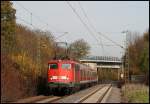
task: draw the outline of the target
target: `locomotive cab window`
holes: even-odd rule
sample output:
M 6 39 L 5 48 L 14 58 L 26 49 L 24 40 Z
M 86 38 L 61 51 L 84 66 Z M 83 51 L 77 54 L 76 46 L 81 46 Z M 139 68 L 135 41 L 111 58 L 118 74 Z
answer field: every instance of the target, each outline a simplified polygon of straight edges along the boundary
M 62 64 L 62 69 L 71 69 L 71 64 Z
M 52 63 L 50 64 L 49 65 L 49 69 L 57 69 L 58 68 L 58 64 L 56 63 Z

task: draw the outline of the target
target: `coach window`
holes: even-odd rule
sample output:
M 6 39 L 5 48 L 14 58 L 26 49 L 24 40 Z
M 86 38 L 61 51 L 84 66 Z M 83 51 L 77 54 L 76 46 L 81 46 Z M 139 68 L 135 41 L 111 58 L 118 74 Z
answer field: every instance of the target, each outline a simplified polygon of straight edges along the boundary
M 58 68 L 58 64 L 56 63 L 52 63 L 50 64 L 49 65 L 49 69 L 57 69 Z
M 81 75 L 81 79 L 82 81 L 83 73 L 82 75 L 82 70 L 80 70 Z
M 93 73 L 93 79 L 94 77 L 94 71 Z
M 83 81 L 85 78 L 85 70 L 83 70 Z
M 85 79 L 87 79 L 87 71 L 85 71 Z
M 71 64 L 62 64 L 62 69 L 71 69 Z
M 91 79 L 91 73 L 90 71 L 89 75 L 90 81 Z
M 80 66 L 77 64 L 75 64 L 75 68 L 76 72 L 78 70 L 80 70 Z

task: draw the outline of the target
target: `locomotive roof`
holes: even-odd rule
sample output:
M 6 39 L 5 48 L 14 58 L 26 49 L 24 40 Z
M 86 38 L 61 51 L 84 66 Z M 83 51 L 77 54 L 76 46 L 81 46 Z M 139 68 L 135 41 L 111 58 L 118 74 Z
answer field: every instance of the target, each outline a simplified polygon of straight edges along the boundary
M 47 63 L 51 63 L 56 62 L 56 63 L 59 62 L 63 62 L 74 63 L 78 63 L 72 60 L 51 60 Z

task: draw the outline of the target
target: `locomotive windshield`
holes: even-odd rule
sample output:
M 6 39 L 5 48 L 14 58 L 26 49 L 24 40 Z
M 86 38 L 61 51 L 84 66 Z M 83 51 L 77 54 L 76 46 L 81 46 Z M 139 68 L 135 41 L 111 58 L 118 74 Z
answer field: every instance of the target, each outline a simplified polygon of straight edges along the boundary
M 49 64 L 49 69 L 57 69 L 58 67 L 57 63 L 53 63 Z
M 71 64 L 62 64 L 62 69 L 71 69 Z

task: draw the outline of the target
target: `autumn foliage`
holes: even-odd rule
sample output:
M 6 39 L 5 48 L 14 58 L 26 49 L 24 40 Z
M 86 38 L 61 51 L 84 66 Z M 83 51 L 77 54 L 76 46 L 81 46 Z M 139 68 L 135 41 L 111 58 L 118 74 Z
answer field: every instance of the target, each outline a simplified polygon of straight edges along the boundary
M 131 33 L 130 35 L 134 36 L 135 37 L 131 40 L 133 41 L 130 41 L 129 48 L 129 59 L 130 71 L 130 75 L 145 75 L 145 83 L 148 84 L 149 82 L 149 31 L 147 31 L 141 36 L 137 35 L 137 33 Z

